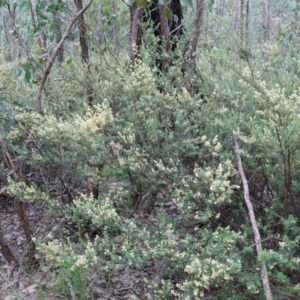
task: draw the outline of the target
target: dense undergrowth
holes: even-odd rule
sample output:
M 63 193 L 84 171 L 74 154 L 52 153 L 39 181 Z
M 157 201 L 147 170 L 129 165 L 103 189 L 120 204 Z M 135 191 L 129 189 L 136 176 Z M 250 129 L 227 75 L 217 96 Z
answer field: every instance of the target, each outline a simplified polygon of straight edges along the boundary
M 208 294 L 218 299 L 264 299 L 260 278 L 260 263 L 257 258 L 253 236 L 237 172 L 232 140 L 233 133 L 239 137 L 243 164 L 249 183 L 251 197 L 259 223 L 264 249 L 262 258 L 266 263 L 275 299 L 300 299 L 299 246 L 300 114 L 300 55 L 291 42 L 287 51 L 287 41 L 279 37 L 260 49 L 249 49 L 245 58 L 239 50 L 216 45 L 208 37 L 200 52 L 197 65 L 192 67 L 183 46 L 178 46 L 165 73 L 159 72 L 155 64 L 157 51 L 149 45 L 142 49 L 132 68 L 128 68 L 125 56 L 116 61 L 110 56 L 104 61 L 97 53 L 92 57 L 90 72 L 70 59 L 60 66 L 55 66 L 45 87 L 42 114 L 34 112 L 36 86 L 34 79 L 28 85 L 20 74 L 17 64 L 9 65 L 2 59 L 0 73 L 0 122 L 1 136 L 16 165 L 23 170 L 26 180 L 16 181 L 2 158 L 1 185 L 6 185 L 9 194 L 25 202 L 45 201 L 49 217 L 55 217 L 61 228 L 44 242 L 35 238 L 39 260 L 55 261 L 58 271 L 56 289 L 68 300 L 71 296 L 68 282 L 72 282 L 78 299 L 91 299 L 85 287 L 87 275 L 98 265 L 103 265 L 103 277 L 108 283 L 112 270 L 140 269 L 151 260 L 163 260 L 168 264 L 161 285 L 155 288 L 155 299 L 199 299 Z M 93 89 L 93 105 L 88 105 L 87 86 Z M 167 209 L 170 202 L 177 208 L 172 213 Z

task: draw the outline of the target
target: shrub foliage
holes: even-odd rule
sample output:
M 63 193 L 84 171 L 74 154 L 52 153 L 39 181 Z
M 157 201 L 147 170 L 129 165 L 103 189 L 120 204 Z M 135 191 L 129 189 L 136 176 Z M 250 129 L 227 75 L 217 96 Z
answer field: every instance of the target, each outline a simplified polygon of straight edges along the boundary
M 299 274 L 299 186 L 300 138 L 299 54 L 285 50 L 285 43 L 279 38 L 265 45 L 263 50 L 252 50 L 252 57 L 241 58 L 238 50 L 229 50 L 221 45 L 201 49 L 198 63 L 191 68 L 188 53 L 179 43 L 175 51 L 165 58 L 168 64 L 164 74 L 158 70 L 155 63 L 155 50 L 150 47 L 153 36 L 149 33 L 149 45 L 140 50 L 133 67 L 127 68 L 125 55 L 117 61 L 107 56 L 106 61 L 99 61 L 97 55 L 91 56 L 90 70 L 69 61 L 54 68 L 46 85 L 42 113 L 34 113 L 35 84 L 30 86 L 16 73 L 17 65 L 12 68 L 2 61 L 0 72 L 1 99 L 0 122 L 1 137 L 12 156 L 16 166 L 24 165 L 24 172 L 28 175 L 24 181 L 13 180 L 3 158 L 2 163 L 1 183 L 7 186 L 8 193 L 24 202 L 44 202 L 49 217 L 54 218 L 61 227 L 45 240 L 35 238 L 39 258 L 56 262 L 59 272 L 56 288 L 70 298 L 67 281 L 71 280 L 79 299 L 88 299 L 88 291 L 82 288 L 90 271 L 98 265 L 103 265 L 103 277 L 108 283 L 112 270 L 139 269 L 153 259 L 165 261 L 167 265 L 161 284 L 154 287 L 155 299 L 197 299 L 210 294 L 217 299 L 264 299 L 260 278 L 260 264 L 255 253 L 255 246 L 234 157 L 232 135 L 237 134 L 241 143 L 243 164 L 249 181 L 250 192 L 262 235 L 262 240 L 265 250 L 261 258 L 266 262 L 274 294 L 274 299 L 296 299 L 300 297 Z M 92 87 L 94 105 L 88 105 L 87 86 Z

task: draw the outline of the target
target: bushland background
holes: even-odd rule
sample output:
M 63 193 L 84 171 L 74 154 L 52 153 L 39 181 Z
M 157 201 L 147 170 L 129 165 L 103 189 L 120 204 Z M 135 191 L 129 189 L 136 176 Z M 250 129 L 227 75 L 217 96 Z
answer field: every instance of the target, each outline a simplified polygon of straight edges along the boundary
M 235 299 L 300 299 L 299 241 L 300 197 L 300 41 L 299 0 L 222 0 L 96 1 L 0 0 L 0 164 L 0 246 L 0 299 Z

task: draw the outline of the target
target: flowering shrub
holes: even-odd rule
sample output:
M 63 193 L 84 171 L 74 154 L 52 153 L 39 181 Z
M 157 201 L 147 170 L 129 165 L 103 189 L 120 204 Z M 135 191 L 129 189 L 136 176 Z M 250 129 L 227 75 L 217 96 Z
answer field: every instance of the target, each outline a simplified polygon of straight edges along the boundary
M 61 272 L 57 285 L 67 289 L 66 279 L 78 278 L 79 286 L 86 282 L 78 274 L 86 274 L 100 263 L 103 267 L 103 278 L 108 281 L 112 270 L 141 268 L 151 260 L 163 260 L 168 264 L 162 283 L 153 289 L 156 299 L 199 299 L 207 295 L 215 295 L 216 299 L 263 299 L 260 278 L 260 264 L 255 255 L 253 238 L 239 185 L 232 148 L 231 138 L 234 132 L 242 142 L 241 153 L 266 251 L 261 257 L 266 263 L 275 287 L 291 297 L 299 297 L 299 286 L 293 280 L 292 272 L 297 273 L 299 231 L 296 226 L 299 219 L 299 115 L 298 60 L 287 56 L 288 70 L 280 67 L 280 44 L 267 44 L 263 53 L 255 52 L 256 58 L 249 61 L 238 59 L 234 66 L 229 61 L 239 53 L 228 53 L 222 48 L 202 49 L 198 65 L 203 81 L 194 73 L 189 74 L 187 54 L 178 46 L 166 74 L 156 71 L 154 54 L 148 49 L 143 49 L 132 68 L 123 67 L 126 58 L 121 58 L 119 64 L 102 65 L 93 56 L 90 72 L 67 63 L 55 68 L 46 84 L 42 115 L 32 111 L 32 90 L 4 67 L 0 71 L 12 78 L 9 88 L 15 94 L 20 85 L 30 99 L 26 105 L 13 106 L 13 97 L 6 97 L 3 103 L 7 109 L 1 121 L 1 132 L 15 154 L 15 162 L 23 160 L 33 175 L 28 181 L 18 182 L 6 179 L 8 193 L 25 202 L 45 201 L 49 216 L 55 216 L 61 226 L 60 235 L 55 232 L 44 241 L 36 239 L 39 256 L 56 263 Z M 93 87 L 93 106 L 88 106 L 86 86 Z M 77 289 L 78 293 L 87 298 L 85 290 Z M 263 64 L 259 56 L 264 55 Z

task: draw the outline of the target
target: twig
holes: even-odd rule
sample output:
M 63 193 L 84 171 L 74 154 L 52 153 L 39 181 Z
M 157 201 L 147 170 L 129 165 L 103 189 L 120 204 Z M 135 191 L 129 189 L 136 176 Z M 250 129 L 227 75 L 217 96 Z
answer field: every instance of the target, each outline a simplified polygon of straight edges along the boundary
M 244 199 L 246 203 L 251 223 L 254 235 L 257 253 L 259 259 L 261 258 L 262 250 L 263 252 L 262 245 L 260 235 L 258 227 L 253 208 L 252 203 L 250 199 L 249 192 L 248 182 L 245 175 L 240 154 L 240 151 L 236 136 L 233 136 L 234 144 L 234 149 L 237 160 L 238 166 L 238 170 L 242 180 L 244 192 Z M 266 265 L 264 261 L 262 261 L 262 272 L 261 274 L 263 287 L 266 300 L 272 300 L 272 295 L 270 287 L 269 280 L 267 273 Z

